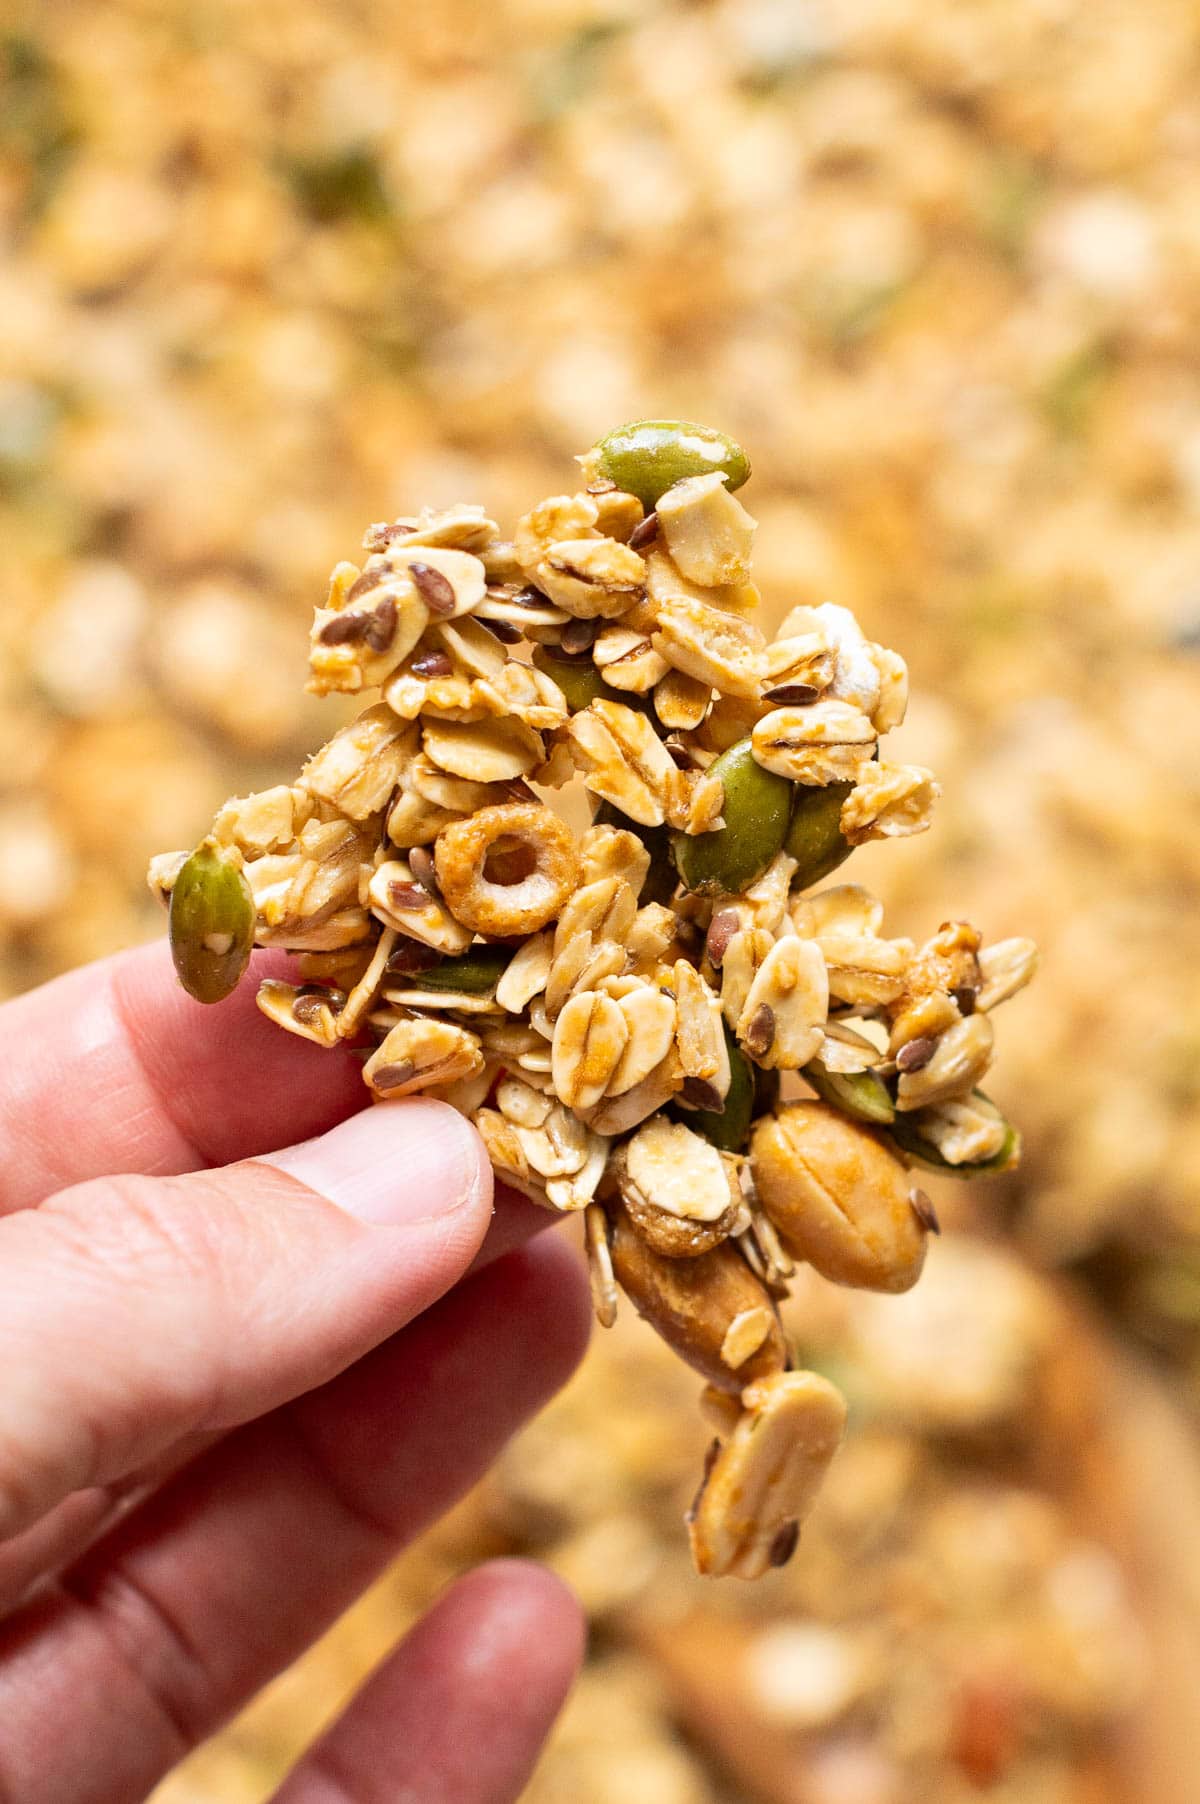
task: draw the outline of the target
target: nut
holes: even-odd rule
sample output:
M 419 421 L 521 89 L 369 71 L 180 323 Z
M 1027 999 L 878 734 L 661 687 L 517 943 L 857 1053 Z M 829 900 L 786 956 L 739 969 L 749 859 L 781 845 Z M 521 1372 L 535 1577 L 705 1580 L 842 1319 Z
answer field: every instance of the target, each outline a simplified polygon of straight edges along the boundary
M 685 578 L 704 587 L 744 582 L 748 577 L 756 522 L 729 490 L 727 475 L 721 470 L 678 480 L 661 497 L 657 506 L 658 527 L 675 564 Z
M 637 1310 L 674 1350 L 718 1389 L 736 1392 L 749 1381 L 784 1369 L 787 1351 L 777 1320 L 763 1343 L 736 1374 L 725 1364 L 720 1353 L 733 1321 L 750 1309 L 771 1306 L 771 1297 L 737 1250 L 729 1241 L 693 1258 L 665 1258 L 648 1246 L 622 1207 L 613 1216 L 612 1253 L 614 1274 Z
M 925 1258 L 925 1238 L 908 1204 L 911 1181 L 903 1163 L 869 1130 L 822 1103 L 797 1102 L 758 1122 L 751 1136 L 751 1166 L 762 1207 L 790 1252 L 834 1282 L 889 1292 L 908 1290 L 919 1276 Z
M 841 1394 L 825 1379 L 811 1372 L 781 1373 L 755 1381 L 744 1391 L 740 1418 L 708 1468 L 688 1520 L 694 1564 L 701 1575 L 758 1578 L 772 1567 L 784 1564 L 795 1549 L 799 1532 L 844 1432 L 847 1408 Z

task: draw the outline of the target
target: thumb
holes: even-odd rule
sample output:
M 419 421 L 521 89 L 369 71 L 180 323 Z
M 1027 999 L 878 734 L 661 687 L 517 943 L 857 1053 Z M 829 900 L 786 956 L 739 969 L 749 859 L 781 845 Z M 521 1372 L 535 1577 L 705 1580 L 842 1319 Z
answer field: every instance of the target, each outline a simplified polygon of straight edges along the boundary
M 72 1186 L 35 1209 L 0 1220 L 0 1371 L 0 1540 L 22 1531 L 72 1491 L 121 1479 L 192 1433 L 220 1430 L 250 1419 L 331 1378 L 427 1308 L 464 1273 L 486 1233 L 491 1207 L 491 1171 L 475 1130 L 446 1104 L 418 1099 L 372 1106 L 320 1137 L 261 1159 L 179 1178 L 115 1177 Z

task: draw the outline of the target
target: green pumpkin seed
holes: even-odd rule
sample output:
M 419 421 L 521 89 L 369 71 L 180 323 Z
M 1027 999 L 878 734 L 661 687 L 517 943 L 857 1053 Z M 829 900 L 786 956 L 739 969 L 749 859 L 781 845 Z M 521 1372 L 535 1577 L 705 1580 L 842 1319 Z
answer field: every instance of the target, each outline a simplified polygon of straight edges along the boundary
M 590 657 L 565 657 L 556 654 L 556 648 L 545 645 L 536 645 L 532 654 L 532 661 L 535 667 L 550 677 L 562 691 L 572 713 L 584 711 L 592 701 L 603 695 L 616 700 L 616 692 L 604 681 L 601 673 Z
M 514 955 L 513 949 L 506 946 L 480 944 L 472 947 L 463 955 L 445 959 L 436 965 L 415 975 L 411 981 L 414 988 L 477 995 L 487 994 L 495 988 Z
M 714 429 L 682 421 L 648 420 L 625 424 L 601 439 L 596 447 L 602 470 L 619 488 L 635 495 L 647 509 L 653 508 L 666 490 L 682 479 L 723 470 L 731 492 L 744 484 L 752 471 L 744 450 L 726 435 Z
M 947 1175 L 963 1178 L 1004 1172 L 1018 1164 L 1022 1144 L 1020 1132 L 1005 1120 L 1005 1139 L 999 1151 L 988 1159 L 972 1163 L 953 1164 L 945 1159 L 934 1145 L 921 1136 L 918 1125 L 911 1115 L 899 1111 L 889 1126 L 889 1135 L 906 1157 L 923 1168 Z M 972 1093 L 995 1107 L 980 1089 Z
M 805 889 L 824 879 L 845 860 L 853 849 L 841 833 L 840 816 L 842 804 L 854 786 L 849 782 L 839 782 L 821 788 L 801 789 L 783 846 L 788 855 L 797 861 L 798 868 L 792 879 L 792 889 Z
M 232 992 L 246 970 L 254 940 L 256 912 L 250 885 L 230 856 L 206 840 L 183 864 L 171 892 L 169 908 L 169 937 L 174 965 L 182 986 L 201 1003 L 218 1003 Z
M 855 1119 L 874 1125 L 893 1123 L 896 1113 L 893 1101 L 883 1081 L 872 1071 L 850 1074 L 829 1072 L 817 1060 L 802 1068 L 802 1075 L 820 1098 Z
M 677 1110 L 677 1117 L 720 1150 L 733 1153 L 743 1151 L 748 1141 L 751 1122 L 755 1114 L 756 1092 L 754 1069 L 727 1026 L 723 1025 L 731 1072 L 731 1082 L 721 1110 Z
M 753 757 L 749 736 L 728 749 L 709 768 L 721 780 L 726 794 L 722 811 L 727 825 L 714 831 L 696 835 L 674 834 L 671 842 L 676 866 L 686 889 L 708 893 L 740 894 L 759 878 L 786 843 L 794 786 L 786 779 L 764 769 Z

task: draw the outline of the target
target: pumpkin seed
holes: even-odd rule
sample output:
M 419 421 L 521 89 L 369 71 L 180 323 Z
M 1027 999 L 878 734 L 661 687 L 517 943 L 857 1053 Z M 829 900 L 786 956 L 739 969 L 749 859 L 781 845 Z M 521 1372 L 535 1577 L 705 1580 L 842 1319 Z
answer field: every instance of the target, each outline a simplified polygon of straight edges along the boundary
M 726 1024 L 722 1022 L 730 1066 L 730 1085 L 720 1110 L 679 1110 L 677 1116 L 719 1150 L 733 1153 L 744 1152 L 755 1111 L 756 1090 L 754 1068 Z
M 872 1071 L 849 1074 L 830 1072 L 815 1059 L 804 1067 L 801 1073 L 819 1097 L 855 1119 L 876 1125 L 893 1123 L 896 1113 L 894 1103 L 883 1081 Z
M 798 863 L 792 882 L 792 889 L 805 889 L 822 880 L 843 863 L 853 849 L 841 832 L 840 817 L 842 804 L 854 785 L 848 782 L 837 782 L 823 787 L 802 790 L 799 794 L 783 846 L 784 851 Z
M 171 892 L 169 911 L 169 936 L 173 961 L 181 984 L 196 1000 L 208 1004 L 219 1002 L 232 992 L 246 970 L 254 940 L 256 912 L 251 890 L 238 862 L 207 840 L 184 862 Z
M 556 647 L 538 644 L 532 652 L 532 663 L 555 683 L 562 692 L 572 712 L 580 712 L 601 696 L 612 698 L 614 693 L 589 655 L 562 656 Z
M 730 492 L 744 485 L 752 470 L 745 451 L 728 436 L 714 429 L 683 421 L 647 420 L 624 424 L 601 439 L 596 447 L 602 471 L 621 489 L 636 496 L 648 510 L 654 508 L 662 494 L 679 480 L 718 471 L 726 474 Z
M 514 955 L 513 949 L 506 946 L 479 944 L 457 957 L 445 959 L 433 968 L 426 969 L 414 978 L 414 988 L 470 994 L 486 994 L 495 988 Z
M 725 796 L 722 812 L 727 825 L 714 831 L 692 835 L 674 833 L 671 844 L 676 866 L 686 889 L 708 893 L 741 894 L 762 875 L 786 842 L 794 788 L 786 779 L 764 769 L 754 758 L 750 738 L 746 736 L 716 759 L 708 772 L 721 780 Z

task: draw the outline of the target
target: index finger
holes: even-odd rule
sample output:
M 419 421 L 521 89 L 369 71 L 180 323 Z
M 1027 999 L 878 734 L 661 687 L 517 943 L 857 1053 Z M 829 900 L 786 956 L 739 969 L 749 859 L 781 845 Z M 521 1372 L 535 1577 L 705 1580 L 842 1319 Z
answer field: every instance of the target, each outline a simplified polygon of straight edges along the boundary
M 368 1101 L 359 1066 L 345 1049 L 326 1050 L 274 1028 L 255 1006 L 256 980 L 283 966 L 279 954 L 256 954 L 248 977 L 225 1003 L 200 1006 L 181 990 L 164 943 L 101 960 L 0 1006 L 0 1041 L 8 1055 L 0 1064 L 0 1143 L 7 1149 L 0 1181 L 0 1215 L 35 1205 L 55 1191 L 94 1177 L 127 1171 L 164 1177 L 251 1157 L 324 1132 Z

